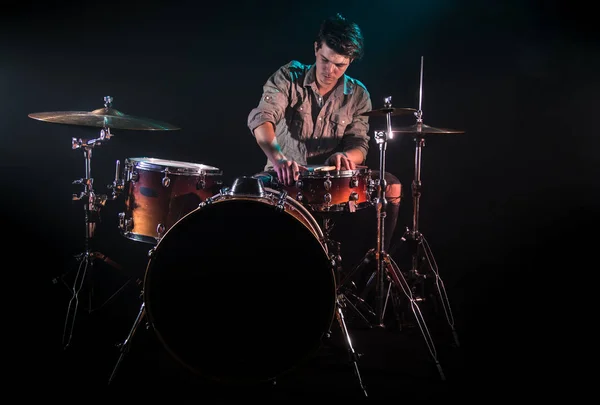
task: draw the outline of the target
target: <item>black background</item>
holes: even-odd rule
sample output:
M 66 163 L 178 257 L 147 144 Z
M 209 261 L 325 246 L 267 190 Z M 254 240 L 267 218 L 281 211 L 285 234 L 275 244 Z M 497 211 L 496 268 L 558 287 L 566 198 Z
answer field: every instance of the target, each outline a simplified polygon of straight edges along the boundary
M 52 111 L 90 111 L 103 107 L 103 96 L 113 96 L 113 107 L 126 114 L 164 121 L 182 128 L 178 131 L 134 131 L 113 129 L 114 138 L 93 150 L 92 175 L 96 192 L 108 194 L 117 160 L 146 156 L 206 164 L 223 169 L 225 182 L 261 169 L 265 159 L 246 126 L 247 113 L 258 103 L 263 82 L 276 68 L 294 58 L 309 64 L 314 61 L 312 42 L 323 17 L 339 12 L 359 23 L 366 38 L 366 58 L 351 65 L 348 74 L 361 80 L 370 90 L 375 108 L 382 107 L 384 97 L 391 96 L 395 107 L 419 108 L 421 56 L 424 63 L 422 106 L 424 123 L 434 127 L 462 130 L 466 133 L 428 137 L 423 151 L 420 229 L 430 243 L 464 337 L 479 360 L 493 368 L 507 366 L 516 375 L 528 376 L 530 371 L 550 370 L 572 329 L 595 270 L 592 258 L 598 218 L 597 107 L 599 56 L 598 41 L 589 12 L 575 3 L 520 1 L 455 2 L 333 1 L 292 3 L 261 1 L 239 4 L 174 1 L 167 4 L 140 2 L 18 3 L 2 17 L 0 48 L 2 207 L 4 240 L 5 312 L 14 326 L 11 341 L 25 343 L 23 353 L 44 354 L 46 348 L 55 345 L 64 307 L 55 303 L 52 279 L 62 273 L 82 247 L 83 213 L 70 197 L 83 189 L 70 183 L 86 174 L 82 151 L 71 149 L 71 137 L 95 137 L 99 128 L 47 123 L 28 118 L 29 113 Z M 412 204 L 409 187 L 414 173 L 414 141 L 406 135 L 389 141 L 386 168 L 402 179 L 406 197 L 400 213 L 401 226 L 411 226 Z M 126 263 L 145 249 L 116 236 L 117 202 L 109 201 L 103 214 L 101 250 Z M 378 146 L 372 141 L 368 166 L 378 167 Z M 414 117 L 394 117 L 393 126 L 411 126 Z M 371 119 L 371 131 L 384 129 L 385 119 Z M 28 363 L 55 367 L 32 356 Z

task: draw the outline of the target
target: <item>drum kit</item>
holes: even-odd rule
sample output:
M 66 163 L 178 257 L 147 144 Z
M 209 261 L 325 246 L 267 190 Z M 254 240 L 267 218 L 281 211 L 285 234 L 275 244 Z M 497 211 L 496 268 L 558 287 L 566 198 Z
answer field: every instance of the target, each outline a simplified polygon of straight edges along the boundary
M 138 327 L 144 318 L 168 352 L 184 366 L 194 372 L 217 381 L 253 382 L 272 381 L 314 353 L 336 318 L 344 337 L 360 387 L 367 394 L 358 370 L 357 359 L 344 318 L 344 309 L 350 307 L 373 326 L 382 326 L 388 298 L 398 299 L 400 291 L 404 293 L 443 379 L 444 375 L 437 360 L 434 345 L 414 295 L 420 279 L 434 275 L 447 318 L 458 344 L 445 291 L 427 243 L 418 228 L 421 156 L 425 138 L 432 135 L 464 132 L 435 128 L 423 124 L 420 100 L 418 109 L 392 108 L 391 97 L 386 97 L 384 108 L 367 112 L 362 115 L 387 118 L 387 130 L 374 132 L 380 150 L 379 178 L 373 178 L 367 167 L 339 171 L 330 166 L 309 166 L 292 187 L 276 183 L 266 185 L 256 176 L 238 176 L 229 188 L 223 185 L 221 169 L 209 165 L 153 158 L 126 158 L 123 167 L 117 160 L 114 181 L 107 187 L 113 191 L 110 196 L 97 194 L 94 188 L 91 167 L 92 150 L 112 138 L 111 129 L 168 131 L 180 129 L 167 123 L 124 114 L 112 107 L 112 96 L 104 97 L 104 107 L 90 112 L 78 111 L 33 113 L 28 116 L 39 121 L 100 128 L 100 135 L 93 139 L 72 138 L 72 149 L 83 149 L 85 160 L 85 177 L 72 183 L 83 185 L 84 191 L 72 199 L 83 202 L 85 217 L 85 250 L 76 257 L 79 263 L 65 322 L 63 341 L 65 349 L 70 344 L 82 286 L 90 286 L 94 260 L 100 258 L 117 267 L 106 255 L 93 250 L 92 243 L 100 211 L 107 201 L 124 197 L 125 209 L 119 214 L 118 227 L 124 238 L 150 245 L 143 284 L 141 308 L 127 337 L 120 346 L 121 353 L 110 379 L 112 381 Z M 407 228 L 403 240 L 414 245 L 412 269 L 403 273 L 383 247 L 386 204 L 385 192 L 386 146 L 394 133 L 411 134 L 415 141 L 415 175 L 412 186 L 414 204 L 412 229 Z M 349 284 L 361 265 L 346 273 L 340 267 L 339 250 L 329 237 L 327 224 L 318 223 L 316 214 L 353 212 L 373 205 L 377 213 L 377 244 L 365 256 L 361 264 L 373 260 L 378 264 L 366 285 L 375 287 L 375 321 L 371 324 L 352 301 Z M 410 114 L 417 116 L 416 125 L 392 129 L 391 116 Z M 273 306 L 285 309 L 286 313 L 273 321 Z M 429 271 L 421 271 L 424 256 Z M 265 265 L 264 257 L 276 265 Z

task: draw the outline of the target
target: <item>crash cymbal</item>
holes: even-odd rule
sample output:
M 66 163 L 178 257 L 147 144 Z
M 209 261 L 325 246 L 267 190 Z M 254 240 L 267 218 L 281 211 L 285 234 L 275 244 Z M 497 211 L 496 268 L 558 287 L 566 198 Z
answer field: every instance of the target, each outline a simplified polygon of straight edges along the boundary
M 410 115 L 417 111 L 416 109 L 408 108 L 393 108 L 383 108 L 366 112 L 360 115 L 367 116 L 377 116 L 375 117 L 386 116 L 389 112 L 393 116 L 406 115 Z
M 178 130 L 179 128 L 164 122 L 138 117 L 127 115 L 115 109 L 109 107 L 105 107 L 90 112 L 80 111 L 48 112 L 32 113 L 28 115 L 31 118 L 52 123 L 87 126 L 116 129 L 143 130 L 157 130 L 161 131 L 170 130 Z
M 463 133 L 465 131 L 442 128 L 435 128 L 421 123 L 421 124 L 418 123 L 407 127 L 396 128 L 392 129 L 392 133 L 413 134 L 456 134 Z

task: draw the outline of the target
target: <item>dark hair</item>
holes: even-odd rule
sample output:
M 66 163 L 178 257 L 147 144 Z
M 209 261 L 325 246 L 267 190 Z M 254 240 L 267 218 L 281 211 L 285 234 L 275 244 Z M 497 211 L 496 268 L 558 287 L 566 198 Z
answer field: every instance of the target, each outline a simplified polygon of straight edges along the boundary
M 320 29 L 316 40 L 317 44 L 317 49 L 320 49 L 323 43 L 333 50 L 337 53 L 348 57 L 352 60 L 358 60 L 364 55 L 364 39 L 361 30 L 357 24 L 348 20 L 338 13 L 334 16 L 326 19 L 321 23 Z

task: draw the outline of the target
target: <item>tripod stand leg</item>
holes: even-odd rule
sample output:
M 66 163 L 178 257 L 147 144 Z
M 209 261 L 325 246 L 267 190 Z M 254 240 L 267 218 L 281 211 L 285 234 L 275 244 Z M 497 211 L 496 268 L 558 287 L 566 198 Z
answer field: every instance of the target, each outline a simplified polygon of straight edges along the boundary
M 88 314 L 103 307 L 126 288 L 133 280 L 132 277 L 127 281 L 99 306 L 94 309 L 94 290 L 93 279 L 94 261 L 98 259 L 118 270 L 123 270 L 122 266 L 100 252 L 84 252 L 77 255 L 76 257 L 79 262 L 73 285 L 72 287 L 66 286 L 71 291 L 72 295 L 68 305 L 62 340 L 63 348 L 67 349 L 70 345 L 72 339 L 76 316 L 79 310 L 79 297 L 84 286 L 87 286 L 88 294 Z M 58 279 L 65 275 L 55 278 L 54 283 L 58 282 Z
M 362 380 L 358 366 L 358 356 L 353 347 L 351 339 L 347 328 L 344 319 L 343 311 L 338 298 L 336 305 L 336 317 L 346 341 L 347 347 L 350 354 L 350 359 L 353 365 L 355 375 L 358 380 L 359 385 L 365 397 L 369 397 L 368 396 L 367 392 Z
M 338 293 L 338 298 L 340 301 L 340 303 L 343 307 L 351 309 L 364 323 L 368 328 L 372 328 L 371 322 L 367 319 L 365 315 L 359 310 L 357 306 L 352 303 L 344 293 Z M 367 306 L 366 302 L 361 298 L 353 294 L 347 293 L 350 295 L 362 305 Z M 367 307 L 367 311 L 373 316 L 376 314 Z
M 345 287 L 351 280 L 354 275 L 361 272 L 364 267 L 371 263 L 374 255 L 375 249 L 370 249 L 361 260 L 357 266 L 356 266 L 341 279 L 338 285 L 338 289 Z
M 130 343 L 132 338 L 145 315 L 145 305 L 146 304 L 142 303 L 140 310 L 131 329 L 129 334 L 126 338 L 124 342 L 120 346 L 120 351 L 121 353 L 113 370 L 109 379 L 109 384 L 113 381 L 120 366 L 124 358 L 125 354 L 129 352 Z
M 439 275 L 438 268 L 428 243 L 421 234 L 421 245 L 423 246 L 424 254 L 428 267 L 435 275 L 435 283 L 438 294 L 443 307 L 446 318 L 451 329 L 456 347 L 460 346 L 457 332 L 454 326 L 454 320 L 443 281 Z
M 92 266 L 89 261 L 89 257 L 87 253 L 81 253 L 80 260 L 74 283 L 72 290 L 73 294 L 69 302 L 64 326 L 62 343 L 64 349 L 68 348 L 72 338 L 75 321 L 79 305 L 79 294 L 83 285 L 87 278 L 88 265 Z
M 419 307 L 415 298 L 413 297 L 411 289 L 403 275 L 390 257 L 387 254 L 385 257 L 386 269 L 394 285 L 405 294 L 408 299 L 410 306 L 425 340 L 427 346 L 443 381 L 446 380 L 445 375 L 438 360 L 435 346 Z

